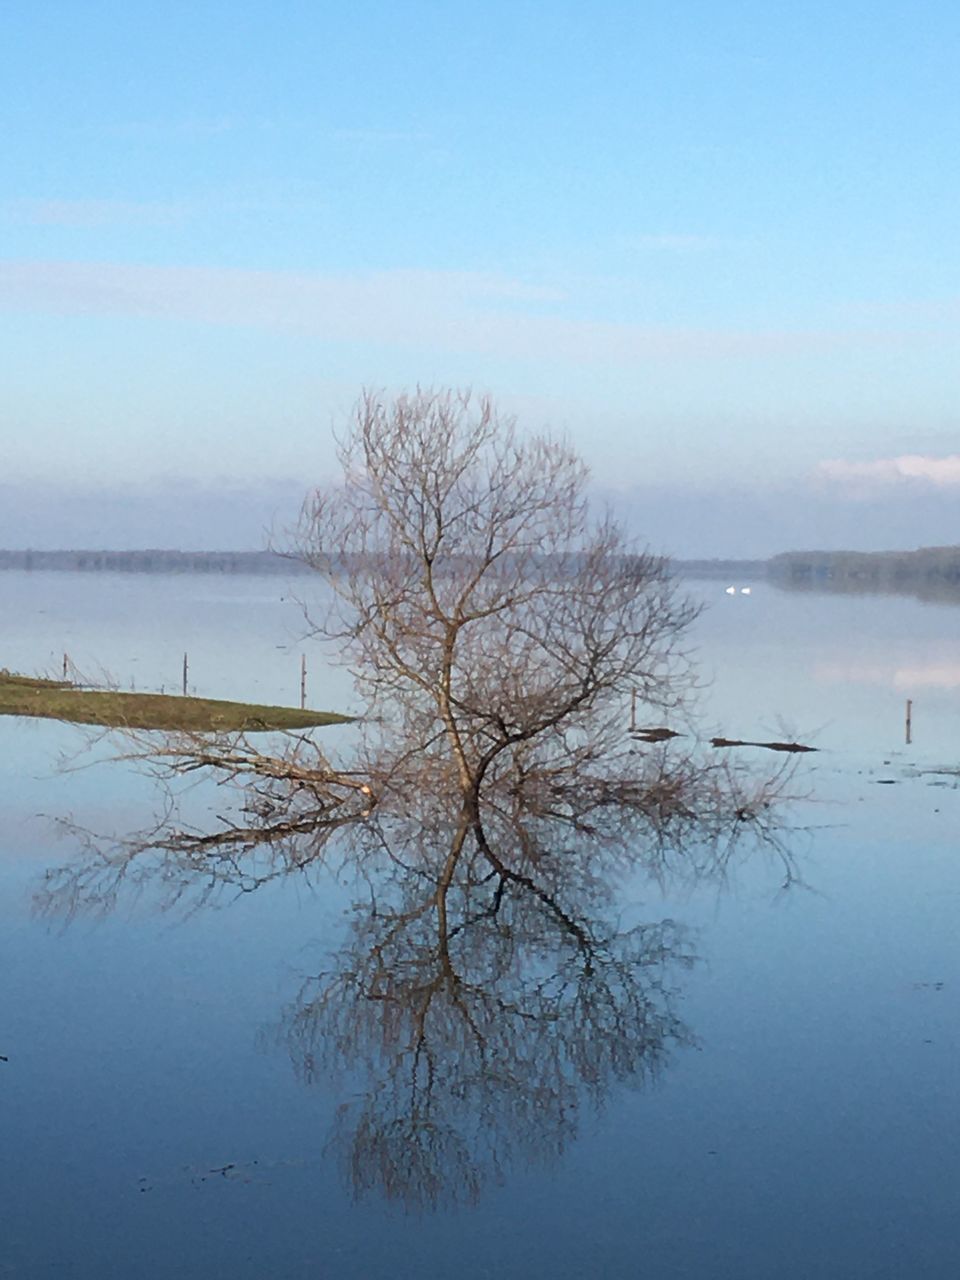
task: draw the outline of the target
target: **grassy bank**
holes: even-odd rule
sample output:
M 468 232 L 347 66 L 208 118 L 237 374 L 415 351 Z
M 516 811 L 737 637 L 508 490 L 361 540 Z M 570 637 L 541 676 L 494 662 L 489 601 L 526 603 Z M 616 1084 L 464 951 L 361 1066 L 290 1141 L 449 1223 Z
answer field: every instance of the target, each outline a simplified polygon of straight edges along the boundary
M 334 713 L 183 696 L 84 689 L 64 682 L 21 676 L 0 670 L 0 715 L 39 717 L 95 726 L 149 730 L 208 732 L 291 730 L 346 722 L 351 718 Z

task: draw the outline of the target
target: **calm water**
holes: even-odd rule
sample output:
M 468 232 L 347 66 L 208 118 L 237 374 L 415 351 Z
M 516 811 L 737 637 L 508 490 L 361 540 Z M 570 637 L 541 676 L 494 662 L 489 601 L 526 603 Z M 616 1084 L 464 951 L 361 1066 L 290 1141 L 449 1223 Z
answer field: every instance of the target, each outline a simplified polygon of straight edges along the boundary
M 557 1109 L 534 1090 L 523 1108 L 505 1081 L 540 1080 L 525 1046 L 504 1042 L 474 1076 L 468 1055 L 441 1057 L 447 1129 L 433 1198 L 386 1191 L 383 1148 L 342 1143 L 355 1115 L 387 1098 L 389 1083 L 360 1051 L 336 1073 L 307 1060 L 296 1031 L 314 991 L 303 983 L 349 943 L 355 888 L 346 877 L 286 882 L 186 918 L 152 910 L 151 894 L 100 921 L 81 919 L 64 929 L 32 917 L 31 899 L 44 869 L 70 861 L 76 846 L 50 819 L 69 814 L 98 831 L 142 826 L 154 803 L 148 783 L 119 764 L 57 770 L 87 763 L 71 728 L 0 718 L 0 1054 L 0 1276 L 49 1277 L 716 1277 L 952 1278 L 960 1274 L 958 1212 L 960 796 L 951 775 L 927 771 L 960 764 L 960 612 L 906 600 L 786 595 L 758 584 L 750 597 L 726 597 L 721 583 L 694 584 L 710 605 L 693 637 L 707 682 L 702 697 L 706 725 L 729 736 L 765 740 L 791 730 L 821 749 L 803 763 L 791 845 L 809 887 L 780 894 L 776 861 L 755 856 L 726 885 L 660 889 L 635 877 L 617 887 L 616 916 L 679 937 L 651 1006 L 677 1018 L 638 1071 L 613 1072 Z M 0 667 L 56 669 L 65 650 L 78 668 L 141 687 L 177 686 L 184 649 L 197 693 L 293 702 L 298 697 L 301 620 L 283 585 L 271 579 L 0 574 Z M 308 648 L 310 702 L 350 710 L 349 685 Z M 564 1052 L 590 1052 L 590 1030 L 573 1024 Z M 903 743 L 904 701 L 914 699 L 914 745 Z M 449 1204 L 472 1170 L 475 1204 Z

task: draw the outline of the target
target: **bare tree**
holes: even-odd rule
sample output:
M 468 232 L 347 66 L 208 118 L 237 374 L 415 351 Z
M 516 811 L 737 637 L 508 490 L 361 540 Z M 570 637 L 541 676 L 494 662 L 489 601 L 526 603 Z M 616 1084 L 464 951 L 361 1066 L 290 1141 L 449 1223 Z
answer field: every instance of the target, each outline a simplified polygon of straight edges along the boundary
M 571 818 L 614 799 L 626 750 L 623 709 L 632 689 L 650 706 L 675 709 L 682 699 L 686 671 L 681 645 L 696 609 L 677 595 L 663 560 L 635 550 L 609 516 L 591 522 L 585 490 L 586 470 L 569 446 L 540 437 L 523 439 L 488 399 L 460 393 L 418 391 L 388 404 L 372 392 L 363 395 L 340 453 L 345 482 L 334 490 L 314 494 L 305 505 L 297 537 L 298 552 L 329 581 L 337 605 L 315 630 L 335 643 L 350 665 L 369 712 L 365 766 L 376 776 L 378 793 L 422 786 L 460 798 L 460 836 L 482 840 L 485 818 L 505 779 L 552 812 L 567 810 Z
M 151 770 L 169 790 L 169 802 L 152 830 L 112 841 L 86 836 L 82 855 L 46 875 L 38 906 L 59 915 L 112 907 L 122 892 L 159 885 L 164 902 L 202 904 L 223 891 L 251 892 L 270 880 L 324 866 L 335 849 L 367 882 L 347 938 L 285 1013 L 282 1037 L 306 1080 L 341 1066 L 365 1079 L 359 1096 L 339 1112 L 334 1143 L 357 1194 L 374 1189 L 417 1208 L 474 1198 L 517 1157 L 555 1159 L 574 1136 L 584 1103 L 599 1106 L 611 1085 L 643 1083 L 691 1036 L 676 1012 L 671 974 L 693 960 L 684 931 L 670 921 L 620 928 L 616 896 L 624 872 L 640 870 L 656 877 L 721 877 L 757 844 L 772 852 L 781 882 L 795 878 L 794 859 L 779 837 L 779 802 L 786 794 L 791 765 L 763 774 L 698 748 L 694 737 L 638 742 L 626 732 L 626 709 L 634 690 L 657 715 L 684 716 L 691 680 L 683 645 L 696 609 L 678 593 L 663 561 L 633 547 L 609 516 L 590 519 L 583 466 L 566 444 L 521 437 L 486 398 L 418 391 L 389 403 L 366 393 L 341 448 L 343 484 L 308 498 L 296 536 L 296 551 L 328 581 L 333 605 L 311 625 L 350 666 L 366 705 L 348 760 L 334 761 L 311 735 L 254 736 L 128 735 L 125 755 Z
M 169 783 L 208 773 L 239 788 L 240 808 L 220 804 L 213 831 L 207 814 L 190 823 L 172 802 L 153 831 L 111 849 L 94 840 L 85 865 L 52 873 L 41 900 L 53 911 L 112 902 L 123 885 L 159 877 L 172 900 L 197 890 L 203 899 L 225 884 L 247 891 L 272 877 L 322 861 L 333 840 L 353 831 L 349 854 L 377 854 L 390 828 L 390 844 L 412 862 L 427 855 L 409 844 L 417 825 L 445 852 L 437 883 L 449 886 L 462 859 L 507 883 L 532 874 L 556 889 L 579 863 L 568 852 L 594 845 L 598 858 L 646 859 L 652 868 L 719 865 L 747 829 L 769 836 L 768 804 L 784 790 L 788 770 L 759 777 L 681 743 L 639 745 L 625 732 L 625 708 L 633 693 L 653 712 L 682 716 L 691 680 L 683 644 L 697 609 L 677 591 L 664 561 L 634 547 L 609 515 L 590 518 L 584 465 L 567 445 L 538 436 L 523 438 L 484 396 L 420 390 L 388 402 L 373 391 L 362 395 L 340 449 L 342 483 L 307 498 L 293 549 L 328 581 L 334 605 L 310 625 L 350 667 L 366 706 L 354 757 L 335 764 L 309 736 L 288 737 L 270 751 L 241 736 L 145 735 L 132 740 L 130 753 Z

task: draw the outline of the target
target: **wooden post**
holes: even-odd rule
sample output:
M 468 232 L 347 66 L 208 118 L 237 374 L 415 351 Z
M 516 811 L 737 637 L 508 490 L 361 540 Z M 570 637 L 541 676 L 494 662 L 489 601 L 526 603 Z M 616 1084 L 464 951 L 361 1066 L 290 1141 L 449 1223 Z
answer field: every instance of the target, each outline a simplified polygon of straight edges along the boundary
M 632 732 L 636 730 L 636 718 L 637 696 L 637 691 L 634 687 L 631 692 L 630 730 Z
M 305 654 L 301 654 L 301 661 L 300 686 L 300 705 L 301 709 L 306 709 L 306 671 L 307 671 Z
M 187 696 L 188 680 L 188 656 L 186 651 L 183 656 L 182 679 L 182 688 L 183 696 Z
M 64 651 L 62 662 L 62 679 L 66 682 L 68 671 L 68 656 Z
M 906 703 L 905 724 L 905 741 L 907 745 L 911 745 L 912 741 L 912 700 L 907 699 Z

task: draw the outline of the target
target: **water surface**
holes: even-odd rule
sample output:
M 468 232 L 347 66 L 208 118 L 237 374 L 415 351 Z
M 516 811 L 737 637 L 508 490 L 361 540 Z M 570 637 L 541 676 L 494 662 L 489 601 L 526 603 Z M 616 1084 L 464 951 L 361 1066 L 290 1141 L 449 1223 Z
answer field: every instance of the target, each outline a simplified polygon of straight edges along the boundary
M 791 845 L 809 888 L 781 893 L 778 860 L 755 855 L 725 885 L 657 886 L 637 875 L 615 886 L 618 927 L 671 925 L 685 940 L 658 970 L 675 1024 L 644 1070 L 606 1078 L 594 1097 L 576 1097 L 558 1149 L 549 1102 L 502 1125 L 496 1114 L 453 1114 L 469 1163 L 495 1132 L 501 1161 L 468 1204 L 388 1194 L 376 1171 L 345 1164 L 338 1135 L 371 1087 L 364 1068 L 308 1071 L 289 1034 L 304 984 L 350 941 L 359 891 L 349 876 L 287 881 L 191 915 L 156 913 L 150 894 L 97 922 L 84 918 L 64 929 L 31 915 L 30 901 L 45 868 L 69 861 L 76 848 L 44 815 L 74 814 L 85 826 L 122 831 L 143 822 L 154 800 L 148 782 L 120 764 L 57 772 L 83 743 L 69 726 L 0 719 L 0 1048 L 0 1113 L 2 1124 L 0 1275 L 32 1277 L 586 1277 L 955 1277 L 960 1271 L 955 1192 L 960 1182 L 956 923 L 960 901 L 960 802 L 953 775 L 926 771 L 960 764 L 960 661 L 955 610 L 892 598 L 794 596 L 757 585 L 750 597 L 726 597 L 721 583 L 694 584 L 710 605 L 693 636 L 708 683 L 702 694 L 706 727 L 744 738 L 782 737 L 784 725 L 821 749 L 804 761 Z M 283 583 L 273 579 L 7 573 L 0 575 L 0 665 L 27 670 L 55 667 L 65 650 L 77 665 L 143 688 L 175 685 L 185 648 L 198 694 L 290 702 L 298 697 L 302 620 Z M 349 684 L 307 647 L 313 704 L 351 710 Z M 486 1065 L 484 1105 L 496 1107 L 496 1063 Z M 905 698 L 914 700 L 914 744 L 902 741 Z

